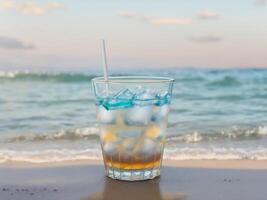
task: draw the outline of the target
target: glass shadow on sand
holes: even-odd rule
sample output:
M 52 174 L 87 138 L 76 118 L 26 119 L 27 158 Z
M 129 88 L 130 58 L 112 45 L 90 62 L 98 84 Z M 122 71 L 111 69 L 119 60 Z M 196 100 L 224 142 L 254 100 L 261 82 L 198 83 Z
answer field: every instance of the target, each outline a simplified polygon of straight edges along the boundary
M 161 178 L 157 178 L 152 180 L 147 181 L 131 182 L 115 180 L 106 177 L 104 183 L 103 187 L 99 186 L 104 189 L 103 190 L 98 192 L 93 193 L 89 196 L 81 200 L 138 200 L 184 200 L 186 199 L 184 194 L 177 192 L 161 192 L 160 189 L 159 183 Z

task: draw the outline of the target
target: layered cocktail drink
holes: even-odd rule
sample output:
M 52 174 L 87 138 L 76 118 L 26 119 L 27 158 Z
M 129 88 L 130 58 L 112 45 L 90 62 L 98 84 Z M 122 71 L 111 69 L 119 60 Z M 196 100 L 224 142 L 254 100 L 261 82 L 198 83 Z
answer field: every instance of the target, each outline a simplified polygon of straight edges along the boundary
M 100 139 L 104 162 L 107 176 L 115 179 L 126 180 L 142 180 L 151 179 L 159 175 L 164 147 L 170 102 L 172 93 L 173 79 L 157 77 L 139 77 L 128 76 L 124 77 L 110 77 L 108 82 L 100 77 L 92 80 L 96 98 L 97 112 L 97 120 L 99 124 L 100 132 Z

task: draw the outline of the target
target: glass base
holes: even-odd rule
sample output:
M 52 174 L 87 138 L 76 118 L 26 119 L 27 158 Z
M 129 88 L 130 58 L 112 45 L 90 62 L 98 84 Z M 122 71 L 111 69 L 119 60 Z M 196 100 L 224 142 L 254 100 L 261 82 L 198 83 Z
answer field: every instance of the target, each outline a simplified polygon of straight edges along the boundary
M 138 181 L 154 179 L 156 177 L 160 175 L 160 168 L 154 168 L 138 170 L 127 170 L 115 168 L 107 166 L 106 169 L 106 175 L 111 178 L 113 179 L 129 181 Z

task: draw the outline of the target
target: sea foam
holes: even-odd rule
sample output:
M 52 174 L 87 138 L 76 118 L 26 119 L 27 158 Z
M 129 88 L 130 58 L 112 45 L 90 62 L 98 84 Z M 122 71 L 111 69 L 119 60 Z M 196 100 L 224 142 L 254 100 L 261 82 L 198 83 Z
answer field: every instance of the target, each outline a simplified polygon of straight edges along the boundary
M 28 151 L 2 150 L 0 148 L 0 163 L 11 162 L 9 161 L 16 162 L 41 163 L 54 163 L 67 161 L 96 160 L 102 160 L 102 156 L 101 151 L 99 146 L 99 149 L 91 149 L 91 148 L 75 150 L 73 149 L 51 149 L 35 151 Z M 254 149 L 230 148 L 176 148 L 174 149 L 166 148 L 164 152 L 164 159 L 171 160 L 267 160 L 267 148 L 262 147 Z

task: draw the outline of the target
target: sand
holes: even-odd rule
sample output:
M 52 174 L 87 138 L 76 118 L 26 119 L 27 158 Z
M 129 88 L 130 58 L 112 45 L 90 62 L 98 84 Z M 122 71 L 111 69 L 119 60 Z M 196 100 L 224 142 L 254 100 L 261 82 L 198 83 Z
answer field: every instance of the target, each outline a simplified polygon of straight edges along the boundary
M 113 180 L 104 176 L 104 169 L 101 161 L 91 162 L 84 161 L 74 164 L 69 163 L 49 165 L 34 165 L 10 163 L 0 166 L 0 200 L 53 200 L 82 200 L 105 199 L 110 200 L 131 199 L 140 200 L 144 199 L 167 200 L 188 200 L 240 200 L 267 200 L 267 192 L 266 188 L 267 182 L 267 161 L 171 161 L 164 161 L 162 172 L 160 177 L 150 181 L 134 182 L 129 182 Z

